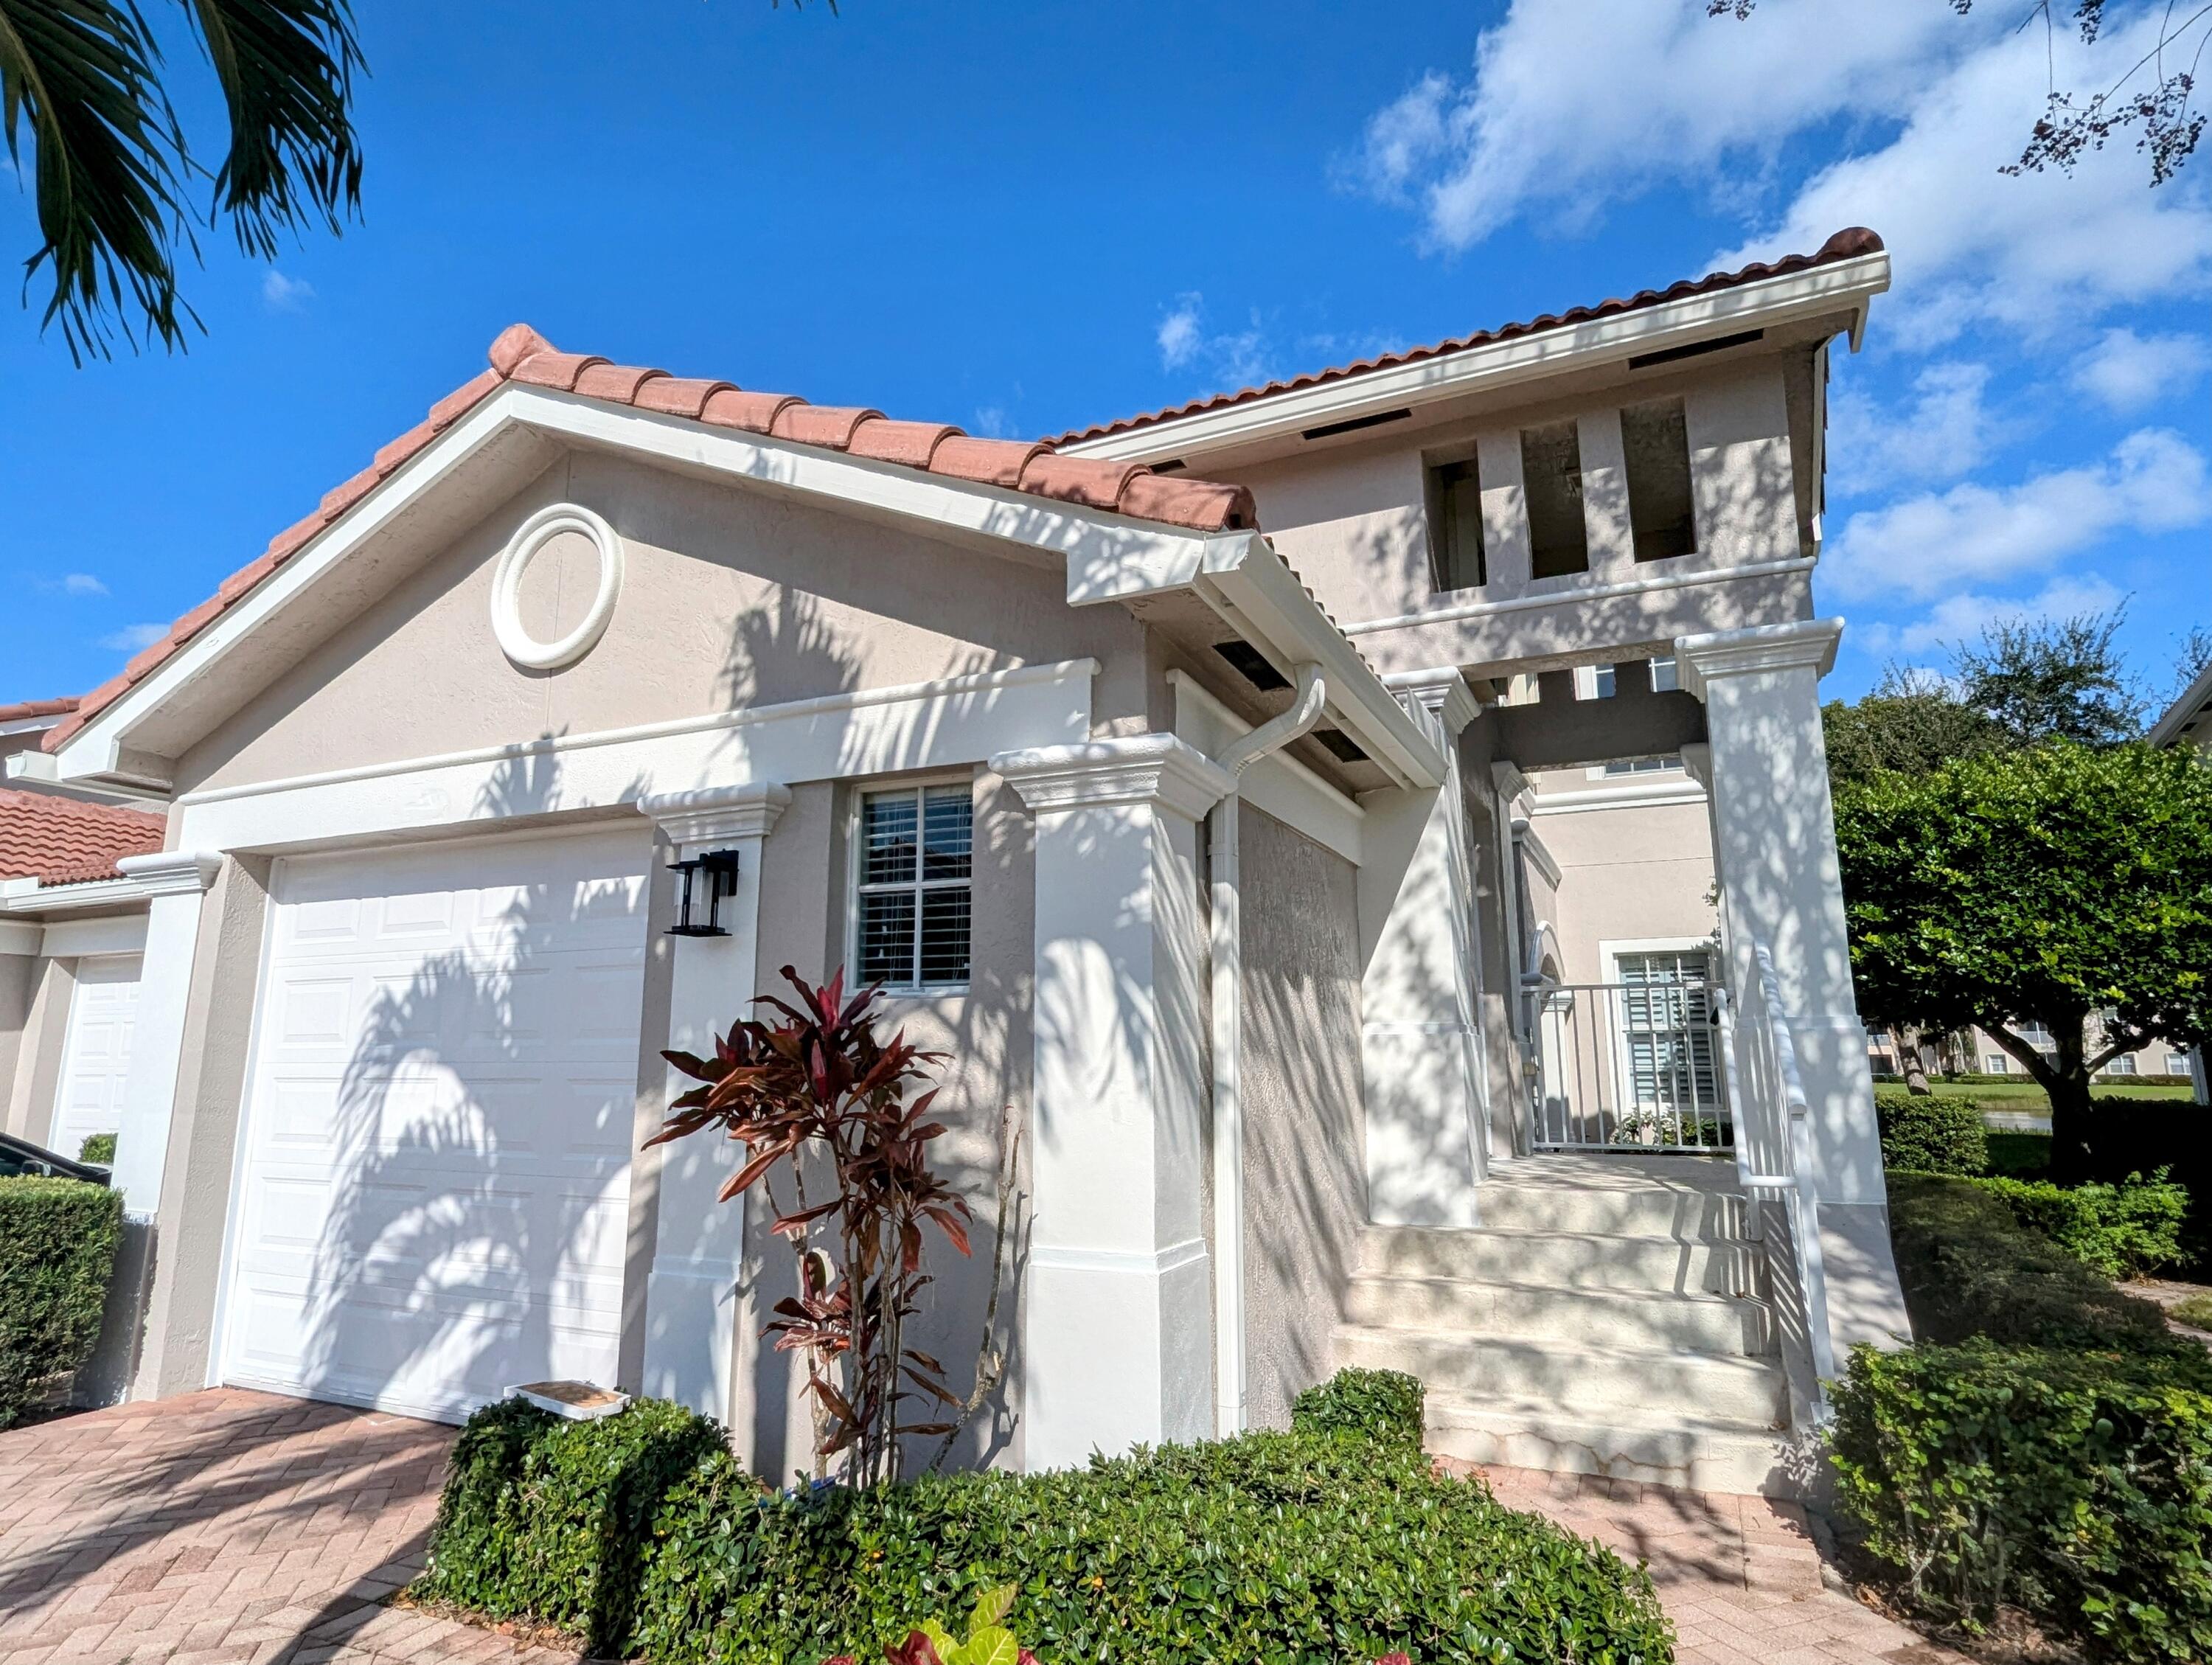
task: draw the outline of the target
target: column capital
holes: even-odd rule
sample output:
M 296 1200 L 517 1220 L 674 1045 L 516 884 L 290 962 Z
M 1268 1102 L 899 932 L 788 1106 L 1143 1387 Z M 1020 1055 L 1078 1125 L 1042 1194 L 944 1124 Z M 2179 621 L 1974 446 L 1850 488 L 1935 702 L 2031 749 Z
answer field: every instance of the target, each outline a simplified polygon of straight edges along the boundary
M 717 845 L 733 840 L 766 837 L 793 799 L 788 788 L 777 782 L 757 781 L 732 786 L 713 787 L 642 795 L 637 801 L 638 809 L 659 825 L 680 852 L 693 847 Z
M 1844 621 L 1839 617 L 1747 628 L 1677 638 L 1674 653 L 1683 688 L 1702 701 L 1706 697 L 1708 683 L 1729 677 L 1806 668 L 1823 676 L 1832 666 Z
M 1382 678 L 1386 687 L 1402 702 L 1411 701 L 1437 718 L 1449 735 L 1455 736 L 1479 715 L 1481 708 L 1459 667 L 1449 665 L 1388 674 Z
M 1686 774 L 1710 794 L 1712 787 L 1711 750 L 1709 744 L 1699 742 L 1681 746 L 1679 753 Z
M 999 753 L 991 759 L 992 770 L 1007 781 L 1034 814 L 1103 805 L 1154 804 L 1194 822 L 1235 788 L 1234 778 L 1194 748 L 1172 735 L 1149 733 L 1132 737 Z
M 198 851 L 162 851 L 124 856 L 117 861 L 117 869 L 148 897 L 177 894 L 196 894 L 207 890 L 221 870 L 222 858 L 219 854 Z

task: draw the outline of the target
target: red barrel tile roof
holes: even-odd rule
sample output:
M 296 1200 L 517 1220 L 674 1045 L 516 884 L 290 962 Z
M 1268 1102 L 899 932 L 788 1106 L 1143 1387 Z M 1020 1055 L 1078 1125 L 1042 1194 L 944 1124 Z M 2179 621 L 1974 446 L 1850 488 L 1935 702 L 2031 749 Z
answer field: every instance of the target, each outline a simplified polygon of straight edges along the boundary
M 1576 325 L 1880 252 L 1885 247 L 1880 236 L 1864 227 L 1852 227 L 1833 234 L 1814 254 L 1792 254 L 1771 263 L 1755 263 L 1738 270 L 1675 283 L 1663 290 L 1644 290 L 1626 299 L 1616 298 L 1399 352 L 1381 355 L 1349 364 L 1194 400 L 1178 405 L 1064 433 L 1048 443 L 1063 446 L 1103 437 L 1170 420 L 1401 366 L 1483 345 Z
M 561 351 L 525 324 L 504 330 L 489 348 L 489 368 L 431 407 L 424 420 L 376 452 L 371 465 L 326 494 L 315 512 L 277 535 L 261 556 L 223 581 L 214 596 L 178 620 L 165 635 L 130 661 L 120 675 L 88 694 L 41 741 L 52 751 L 254 588 L 435 437 L 507 381 L 517 382 L 863 457 L 936 475 L 1203 532 L 1257 529 L 1253 495 L 1245 487 L 1154 474 L 1142 466 L 1055 456 L 1047 442 L 973 438 L 948 425 L 892 420 L 871 409 L 816 406 L 793 396 L 743 390 L 728 381 L 677 378 L 658 369 L 617 365 L 600 356 Z
M 0 878 L 36 878 L 45 885 L 73 884 L 120 877 L 116 863 L 121 856 L 157 851 L 164 846 L 165 818 L 159 815 L 118 806 L 84 803 L 48 793 L 0 789 Z
M 65 715 L 76 708 L 79 702 L 75 696 L 40 699 L 0 705 L 0 723 L 14 722 L 48 716 Z

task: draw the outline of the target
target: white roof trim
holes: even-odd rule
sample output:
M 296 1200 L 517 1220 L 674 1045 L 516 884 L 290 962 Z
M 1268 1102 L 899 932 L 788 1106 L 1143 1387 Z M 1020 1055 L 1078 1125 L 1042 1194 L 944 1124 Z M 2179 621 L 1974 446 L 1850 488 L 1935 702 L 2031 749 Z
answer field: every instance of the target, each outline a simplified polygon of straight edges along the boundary
M 42 886 L 35 878 L 0 880 L 0 916 L 34 916 L 123 907 L 143 908 L 164 887 L 156 879 L 125 877 Z
M 2212 662 L 2208 662 L 2179 697 L 2166 709 L 2148 731 L 2146 738 L 2153 746 L 2167 746 L 2175 743 L 2212 702 Z
M 1752 327 L 1768 328 L 1842 309 L 1851 312 L 1851 347 L 1858 347 L 1871 299 L 1891 285 L 1888 254 L 1875 252 L 1559 327 L 1474 346 L 1404 365 L 1358 374 L 1068 444 L 1063 454 L 1122 460 L 1156 461 L 1297 436 L 1305 429 L 1466 394 L 1501 389 L 1571 368 L 1589 368 Z

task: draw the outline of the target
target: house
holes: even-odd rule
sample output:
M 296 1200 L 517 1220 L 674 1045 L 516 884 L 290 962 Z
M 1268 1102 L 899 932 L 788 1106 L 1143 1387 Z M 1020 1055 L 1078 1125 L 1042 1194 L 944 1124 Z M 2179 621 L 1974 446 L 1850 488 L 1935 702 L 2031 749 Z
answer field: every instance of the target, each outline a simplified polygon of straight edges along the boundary
M 1400 1363 L 1428 1377 L 1438 1446 L 1471 1455 L 1749 1489 L 1788 1484 L 1780 1448 L 1848 1344 L 1903 1335 L 1862 1030 L 1849 981 L 1816 693 L 1842 624 L 1814 617 L 1829 351 L 1859 340 L 1889 268 L 1878 238 L 1855 229 L 1805 254 L 1030 444 L 567 353 L 519 325 L 493 343 L 489 364 L 43 736 L 37 767 L 60 784 L 160 793 L 169 805 L 163 852 L 128 864 L 151 898 L 117 1182 L 153 1248 L 131 1392 L 147 1398 L 219 1382 L 453 1419 L 522 1380 L 570 1375 L 678 1399 L 722 1417 L 759 1473 L 804 1466 L 808 1413 L 758 1329 L 789 1275 L 759 1208 L 714 1203 L 728 1149 L 701 1139 L 643 1151 L 674 1090 L 662 1048 L 702 1049 L 784 966 L 884 983 L 895 1023 L 943 1052 L 947 1166 L 987 1198 L 1004 1105 L 1028 1128 L 1010 1377 L 963 1455 L 1036 1468 L 1283 1419 L 1293 1393 L 1341 1362 Z M 1572 841 L 1534 784 L 1613 769 L 1711 829 L 1716 905 L 1665 931 L 1547 848 Z M 947 1254 L 925 1346 L 951 1361 L 976 1342 L 989 1232 L 971 1264 Z M 1559 921 L 1579 916 L 1617 949 L 1578 1004 L 1565 998 Z
M 2146 738 L 2154 746 L 2192 744 L 2203 752 L 2212 752 L 2212 662 L 2206 663 L 2152 726 Z M 2209 1073 L 2202 1048 L 2187 1054 L 2188 1073 L 2192 1076 L 2197 1103 L 2212 1105 L 2212 1073 Z M 2172 1072 L 2172 1060 L 2166 1059 L 2166 1072 Z
M 126 1090 L 148 903 L 145 886 L 118 865 L 163 848 L 164 820 L 110 793 L 61 792 L 32 773 L 0 791 L 0 1130 L 75 1158 L 88 1136 L 118 1132 Z M 38 743 L 76 708 L 76 701 L 58 698 L 0 707 L 0 757 L 35 758 Z

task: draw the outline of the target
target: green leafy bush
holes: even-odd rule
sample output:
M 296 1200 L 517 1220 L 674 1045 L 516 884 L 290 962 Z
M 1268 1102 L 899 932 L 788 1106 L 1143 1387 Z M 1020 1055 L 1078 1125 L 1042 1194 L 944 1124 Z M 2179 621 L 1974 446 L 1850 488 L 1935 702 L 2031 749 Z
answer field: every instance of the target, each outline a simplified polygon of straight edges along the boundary
M 703 1460 L 726 1451 L 723 1432 L 710 1420 L 666 1401 L 644 1401 L 598 1420 L 570 1421 L 511 1398 L 486 1407 L 471 1419 L 456 1443 L 434 1530 L 428 1571 L 419 1587 L 424 1595 L 501 1619 L 527 1618 L 583 1635 L 594 1652 L 620 1656 L 633 1627 L 652 1521 L 669 1490 Z
M 1306 1389 L 1297 1395 L 1291 1413 L 1294 1431 L 1318 1435 L 1349 1434 L 1387 1443 L 1421 1449 L 1425 1433 L 1425 1387 L 1418 1377 L 1395 1370 L 1346 1368 L 1328 1381 Z
M 2110 1661 L 2202 1661 L 2212 1657 L 2212 1563 L 2205 1551 L 2212 1524 L 2212 1377 L 2201 1347 L 2191 1353 L 2075 1353 L 1972 1341 L 1960 1347 L 1917 1347 L 1891 1354 L 1860 1348 L 1835 1394 L 1832 1447 L 1840 1506 L 1864 1534 L 1866 1547 L 1904 1572 L 1912 1595 L 1927 1611 L 1971 1626 L 1985 1623 L 2001 1604 L 2020 1605 Z
M 1966 1176 L 1987 1173 L 1990 1159 L 1987 1133 L 1979 1103 L 1972 1099 L 1945 1097 L 1916 1097 L 1903 1090 L 1877 1089 L 1875 1096 L 1883 1162 L 1886 1169 Z
M 88 1135 L 82 1143 L 77 1160 L 87 1164 L 110 1166 L 115 1159 L 118 1135 L 112 1133 Z
M 2204 1357 L 2197 1345 L 2172 1334 L 2156 1305 L 2117 1291 L 2110 1281 L 2046 1237 L 2025 1226 L 2002 1195 L 1999 1182 L 1894 1174 L 1889 1182 L 1893 1248 L 1916 1338 L 1949 1346 L 1978 1336 L 2007 1344 L 2098 1352 L 2192 1352 Z
M 54 1386 L 65 1381 L 85 1364 L 96 1344 L 122 1231 L 122 1199 L 107 1187 L 72 1179 L 12 1176 L 0 1179 L 0 1429 L 9 1426 Z
M 1997 1178 L 1975 1182 L 2005 1205 L 2017 1220 L 2094 1270 L 2113 1279 L 2136 1276 L 2180 1259 L 2180 1233 L 2189 1203 L 2188 1194 L 2160 1170 L 2146 1182 L 2138 1174 L 2118 1186 L 2094 1183 L 2063 1187 L 2052 1183 Z
M 824 1484 L 776 1493 L 742 1471 L 712 1424 L 672 1406 L 644 1402 L 600 1423 L 569 1424 L 509 1402 L 478 1413 L 456 1447 L 422 1593 L 489 1613 L 591 1630 L 594 1650 L 667 1665 L 812 1665 L 840 1653 L 866 1661 L 907 1639 L 922 1615 L 964 1612 L 1009 1584 L 1015 1601 L 997 1619 L 1046 1661 L 1114 1660 L 1170 1665 L 1233 1659 L 1331 1665 L 1404 1650 L 1417 1659 L 1658 1665 L 1672 1657 L 1672 1635 L 1645 1572 L 1540 1517 L 1504 1509 L 1480 1480 L 1439 1474 L 1413 1445 L 1291 1431 L 1138 1452 L 1073 1472 L 938 1475 L 862 1490 Z

